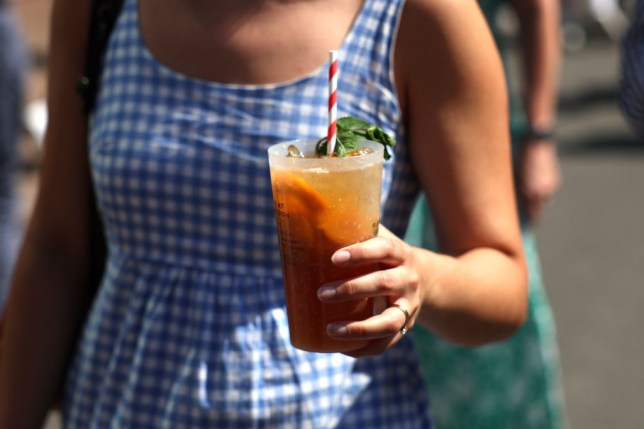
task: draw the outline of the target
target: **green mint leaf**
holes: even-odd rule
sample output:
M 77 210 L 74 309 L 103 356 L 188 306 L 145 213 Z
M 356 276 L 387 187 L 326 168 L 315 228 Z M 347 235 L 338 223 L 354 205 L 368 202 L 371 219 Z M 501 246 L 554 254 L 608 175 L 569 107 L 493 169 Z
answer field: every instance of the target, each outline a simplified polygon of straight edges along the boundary
M 337 140 L 344 149 L 345 150 L 345 154 L 354 150 L 358 148 L 359 142 L 359 136 L 353 134 L 348 132 L 343 132 L 337 134 Z
M 366 139 L 384 144 L 384 159 L 387 160 L 391 158 L 389 149 L 394 147 L 396 143 L 395 139 L 383 130 L 373 125 L 354 117 L 342 117 L 337 120 L 336 125 L 336 143 L 334 152 L 337 157 L 342 157 L 354 150 L 359 148 L 359 139 Z M 316 149 L 317 156 L 325 156 L 327 151 L 327 138 L 323 137 L 317 142 Z
M 335 152 L 336 156 L 340 157 L 344 157 L 348 151 L 347 150 L 346 146 L 342 140 L 336 139 L 336 144 L 334 152 Z
M 336 123 L 338 131 L 345 131 L 365 129 L 369 128 L 371 125 L 364 121 L 354 117 L 343 117 L 338 119 Z

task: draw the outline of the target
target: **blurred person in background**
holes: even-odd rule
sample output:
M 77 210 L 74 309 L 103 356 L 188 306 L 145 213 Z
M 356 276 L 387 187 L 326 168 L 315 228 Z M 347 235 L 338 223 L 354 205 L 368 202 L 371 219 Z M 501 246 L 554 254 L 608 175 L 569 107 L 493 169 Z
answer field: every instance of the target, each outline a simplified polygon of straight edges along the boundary
M 629 27 L 622 40 L 621 49 L 620 90 L 620 105 L 623 114 L 629 124 L 640 140 L 644 144 L 644 0 L 637 0 L 631 19 Z
M 13 267 L 19 239 L 20 223 L 17 217 L 17 201 L 16 177 L 19 154 L 19 144 L 22 133 L 22 117 L 24 97 L 25 82 L 28 66 L 26 50 L 17 19 L 11 7 L 11 0 L 0 0 L 0 315 L 8 295 L 9 279 Z
M 542 215 L 560 185 L 560 173 L 553 133 L 555 123 L 560 61 L 560 6 L 557 0 L 516 0 L 512 4 L 519 22 L 522 66 L 521 94 L 511 94 L 511 108 L 510 123 L 524 246 L 528 262 L 530 295 L 528 320 L 518 333 L 507 341 L 474 349 L 448 344 L 421 327 L 412 330 L 426 375 L 433 419 L 439 429 L 561 429 L 567 427 L 558 350 L 553 316 L 542 282 L 533 225 Z M 415 209 L 406 238 L 412 244 L 440 250 L 440 244 L 434 231 L 431 210 L 425 199 L 421 198 Z M 494 32 L 502 55 L 507 60 L 506 42 L 496 28 L 496 15 L 505 0 L 480 0 L 480 4 Z

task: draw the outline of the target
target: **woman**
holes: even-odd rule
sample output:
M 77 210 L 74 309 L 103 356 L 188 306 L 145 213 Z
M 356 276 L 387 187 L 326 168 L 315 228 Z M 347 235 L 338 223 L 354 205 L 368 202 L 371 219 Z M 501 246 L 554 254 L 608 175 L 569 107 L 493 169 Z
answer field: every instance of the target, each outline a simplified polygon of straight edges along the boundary
M 512 186 L 503 69 L 477 5 L 473 1 L 417 0 L 234 1 L 176 0 L 127 0 L 110 39 L 95 111 L 87 129 L 74 88 L 83 63 L 87 5 L 81 0 L 56 0 L 53 10 L 49 104 L 51 114 L 38 202 L 21 255 L 10 302 L 0 372 L 0 427 L 37 428 L 64 374 L 66 360 L 73 348 L 75 327 L 82 321 L 88 292 L 92 183 L 96 194 L 109 247 L 106 273 L 85 324 L 66 382 L 64 417 L 66 428 L 140 427 L 430 427 L 427 403 L 413 344 L 403 333 L 417 323 L 453 342 L 474 346 L 507 337 L 524 321 L 526 300 L 525 269 Z M 348 322 L 328 333 L 343 341 L 370 341 L 349 355 L 304 353 L 289 346 L 266 150 L 272 142 L 323 136 L 326 129 L 327 53 L 339 50 L 339 116 L 357 116 L 394 134 L 400 142 L 385 169 L 380 236 L 336 251 L 332 259 L 337 265 L 381 263 L 380 271 L 333 285 L 336 295 L 322 294 L 330 302 L 383 295 L 389 307 L 368 320 Z M 401 239 L 414 201 L 420 189 L 432 198 L 439 228 L 448 252 L 442 255 L 406 245 Z

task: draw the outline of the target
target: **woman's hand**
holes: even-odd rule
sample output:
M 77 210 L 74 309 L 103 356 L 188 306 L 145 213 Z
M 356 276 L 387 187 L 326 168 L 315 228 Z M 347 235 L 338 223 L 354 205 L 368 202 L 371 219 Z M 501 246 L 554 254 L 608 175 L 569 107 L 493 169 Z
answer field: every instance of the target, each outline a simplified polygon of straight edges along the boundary
M 534 222 L 538 220 L 546 208 L 552 201 L 554 195 L 561 185 L 561 175 L 558 161 L 556 145 L 552 142 L 546 140 L 540 141 L 527 140 L 523 143 L 519 171 L 519 192 L 521 201 L 530 220 Z
M 353 266 L 378 263 L 382 269 L 363 276 L 327 284 L 321 287 L 318 292 L 319 299 L 324 302 L 338 302 L 375 297 L 375 301 L 384 309 L 378 314 L 363 321 L 338 322 L 330 324 L 327 329 L 328 334 L 335 339 L 348 341 L 371 339 L 372 341 L 365 348 L 345 353 L 351 356 L 358 357 L 380 354 L 400 340 L 408 330 L 412 328 L 420 310 L 422 299 L 422 291 L 419 271 L 416 265 L 413 248 L 381 226 L 379 236 L 369 240 L 338 250 L 332 257 L 333 263 L 338 266 Z

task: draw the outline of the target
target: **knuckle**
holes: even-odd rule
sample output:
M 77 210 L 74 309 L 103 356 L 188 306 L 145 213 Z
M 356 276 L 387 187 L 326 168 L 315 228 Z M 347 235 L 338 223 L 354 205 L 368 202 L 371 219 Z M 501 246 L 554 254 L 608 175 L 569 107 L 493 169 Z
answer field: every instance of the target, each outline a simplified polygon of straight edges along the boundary
M 385 330 L 389 335 L 393 335 L 399 332 L 402 326 L 402 323 L 401 322 L 398 317 L 391 315 L 390 315 L 385 326 Z
M 350 297 L 356 296 L 358 293 L 358 289 L 357 282 L 354 280 L 350 280 L 346 282 L 339 288 L 339 290 L 342 294 L 347 296 Z
M 378 286 L 381 292 L 387 293 L 393 291 L 394 287 L 395 279 L 391 274 L 389 270 L 384 270 L 379 272 Z
M 409 282 L 409 286 L 415 294 L 420 288 L 420 275 L 416 272 L 412 272 L 410 276 Z
M 389 336 L 397 334 L 400 330 L 400 327 L 396 324 L 392 323 L 387 326 L 386 333 Z
M 386 256 L 392 256 L 395 254 L 396 246 L 393 240 L 388 238 L 383 238 L 384 244 L 383 242 L 384 247 Z
M 360 324 L 350 324 L 346 326 L 347 328 L 348 335 L 353 336 L 363 336 L 367 333 L 365 327 Z

